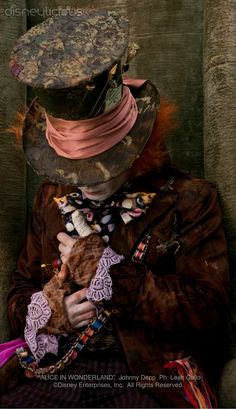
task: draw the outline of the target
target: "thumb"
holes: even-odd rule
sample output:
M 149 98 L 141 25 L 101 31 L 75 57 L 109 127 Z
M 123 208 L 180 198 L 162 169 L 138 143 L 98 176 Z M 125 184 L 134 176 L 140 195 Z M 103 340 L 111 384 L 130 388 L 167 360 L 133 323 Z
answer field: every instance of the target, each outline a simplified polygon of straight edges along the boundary
M 58 274 L 58 277 L 62 283 L 63 282 L 66 281 L 67 277 L 68 279 L 69 272 L 68 268 L 66 264 L 62 264 L 61 269 Z

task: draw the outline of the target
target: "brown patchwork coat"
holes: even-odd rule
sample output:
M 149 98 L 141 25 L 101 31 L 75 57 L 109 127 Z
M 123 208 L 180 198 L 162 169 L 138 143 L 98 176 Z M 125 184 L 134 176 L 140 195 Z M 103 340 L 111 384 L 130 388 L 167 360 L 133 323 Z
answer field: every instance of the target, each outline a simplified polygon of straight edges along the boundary
M 162 364 L 170 360 L 191 355 L 196 358 L 210 375 L 218 375 L 225 359 L 225 324 L 227 322 L 228 306 L 229 279 L 226 246 L 216 189 L 206 181 L 192 178 L 170 166 L 159 171 L 153 171 L 133 181 L 132 191 L 158 192 L 146 214 L 126 225 L 121 220 L 117 225 L 110 244 L 115 251 L 126 256 L 125 260 L 119 265 L 112 266 L 110 273 L 113 281 L 113 297 L 107 306 L 113 310 L 113 321 L 127 360 L 130 371 L 134 374 L 160 375 L 163 371 Z M 49 182 L 43 184 L 35 199 L 31 224 L 8 297 L 8 307 L 9 319 L 14 335 L 22 336 L 28 304 L 33 292 L 41 290 L 43 285 L 52 277 L 53 273 L 50 263 L 59 257 L 57 233 L 65 230 L 61 216 L 53 198 L 74 191 L 74 187 L 55 184 Z M 140 264 L 132 262 L 130 258 L 138 243 L 151 228 L 151 238 L 144 262 Z M 159 394 L 170 395 L 169 391 L 163 390 Z M 40 267 L 42 263 L 49 264 L 44 270 Z M 171 178 L 175 179 L 169 184 Z

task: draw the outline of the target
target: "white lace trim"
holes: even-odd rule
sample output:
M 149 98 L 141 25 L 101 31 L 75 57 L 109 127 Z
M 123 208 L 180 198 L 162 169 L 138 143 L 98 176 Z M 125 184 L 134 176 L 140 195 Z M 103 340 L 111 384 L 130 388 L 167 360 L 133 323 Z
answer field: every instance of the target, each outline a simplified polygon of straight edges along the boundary
M 95 277 L 92 279 L 86 295 L 87 299 L 93 302 L 98 302 L 103 300 L 110 300 L 112 296 L 112 281 L 111 277 L 109 273 L 110 267 L 115 264 L 119 264 L 124 258 L 124 255 L 119 255 L 108 246 L 104 251 L 101 258 L 99 262 L 98 268 L 97 268 Z
M 37 335 L 38 330 L 44 327 L 47 323 L 51 316 L 52 312 L 50 308 L 47 300 L 44 296 L 42 291 L 35 293 L 31 296 L 31 302 L 28 306 L 28 313 L 26 317 L 26 324 L 24 332 L 25 340 L 29 347 L 34 357 L 37 361 L 41 360 L 46 353 L 52 353 L 57 355 L 58 351 L 58 342 L 56 336 L 48 334 L 41 333 Z

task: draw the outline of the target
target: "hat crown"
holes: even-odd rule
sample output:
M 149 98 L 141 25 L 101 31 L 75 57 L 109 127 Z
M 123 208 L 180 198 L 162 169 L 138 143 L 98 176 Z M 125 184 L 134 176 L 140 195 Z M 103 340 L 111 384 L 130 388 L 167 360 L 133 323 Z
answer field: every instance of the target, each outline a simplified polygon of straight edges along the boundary
M 77 86 L 90 81 L 110 68 L 126 54 L 128 43 L 129 26 L 128 21 L 118 13 L 113 11 L 104 11 L 93 9 L 70 9 L 61 9 L 60 13 L 48 19 L 32 28 L 19 39 L 13 51 L 10 64 L 13 74 L 21 81 L 28 85 L 36 88 L 55 89 L 59 89 Z
M 23 127 L 23 145 L 28 161 L 36 172 L 58 182 L 80 185 L 95 185 L 113 178 L 129 168 L 139 155 L 150 135 L 155 120 L 158 95 L 156 88 L 148 81 L 137 84 L 131 81 L 125 85 L 130 87 L 132 105 L 135 106 L 135 123 L 128 121 L 127 130 L 125 123 L 126 115 L 123 111 L 123 101 L 128 111 L 131 105 L 124 98 L 126 89 L 123 88 L 122 74 L 134 52 L 128 54 L 128 40 L 129 28 L 128 21 L 116 12 L 91 9 L 70 9 L 66 8 L 53 17 L 32 28 L 19 39 L 12 53 L 10 64 L 13 75 L 22 82 L 34 88 L 39 100 L 35 100 L 29 108 Z M 54 143 L 50 146 L 47 141 L 57 137 L 62 139 L 65 135 L 55 127 L 46 126 L 46 117 L 53 116 L 57 124 L 63 119 L 67 121 L 66 132 L 68 131 L 68 121 L 92 119 L 92 125 L 109 113 L 115 114 L 122 110 L 122 115 L 114 121 L 110 129 L 98 129 L 92 136 L 109 139 L 109 149 L 104 151 L 105 144 L 98 151 L 89 152 L 77 159 L 74 154 L 79 146 L 62 148 L 63 155 L 57 154 Z M 45 131 L 49 138 L 45 139 Z M 88 144 L 84 137 L 86 148 Z

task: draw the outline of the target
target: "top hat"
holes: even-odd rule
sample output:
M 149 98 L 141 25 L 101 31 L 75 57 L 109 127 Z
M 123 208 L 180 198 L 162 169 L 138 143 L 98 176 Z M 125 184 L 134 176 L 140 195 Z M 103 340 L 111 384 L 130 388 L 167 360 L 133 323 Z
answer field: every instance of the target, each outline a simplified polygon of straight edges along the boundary
M 129 168 L 140 154 L 151 134 L 156 117 L 156 112 L 159 101 L 159 93 L 150 81 L 137 81 L 123 79 L 122 75 L 130 58 L 128 21 L 116 12 L 91 9 L 66 9 L 32 28 L 19 39 L 13 50 L 10 61 L 10 69 L 15 78 L 27 85 L 33 87 L 37 96 L 29 107 L 23 126 L 23 145 L 28 162 L 38 174 L 48 177 L 53 181 L 82 186 L 102 183 L 117 176 Z

